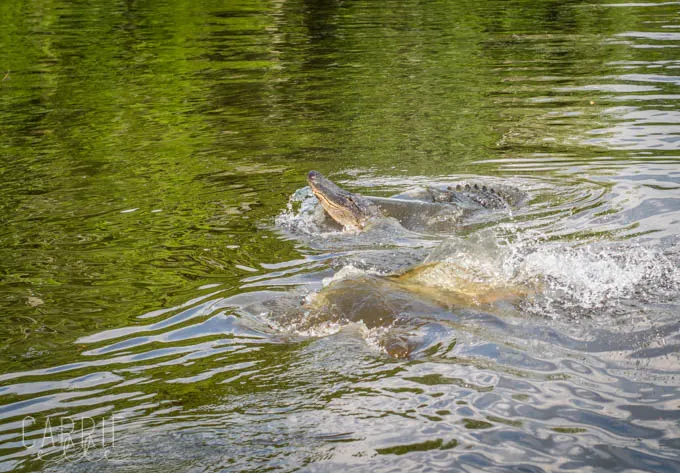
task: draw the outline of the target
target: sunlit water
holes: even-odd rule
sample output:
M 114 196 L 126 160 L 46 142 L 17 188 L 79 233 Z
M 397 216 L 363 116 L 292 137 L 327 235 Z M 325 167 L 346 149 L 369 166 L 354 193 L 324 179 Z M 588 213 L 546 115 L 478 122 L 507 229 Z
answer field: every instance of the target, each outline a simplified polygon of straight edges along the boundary
M 680 471 L 680 29 L 678 2 L 583 3 L 575 2 L 346 2 L 324 1 L 28 2 L 19 0 L 0 3 L 0 222 L 0 342 L 0 470 L 5 471 L 595 471 Z M 432 233 L 381 220 L 362 232 L 348 232 L 330 224 L 304 183 L 308 170 L 317 169 L 352 191 L 385 197 L 419 186 L 442 186 L 465 182 L 516 189 L 522 197 L 512 209 L 472 215 Z M 428 265 L 409 287 L 393 283 L 395 276 Z M 455 295 L 463 283 L 473 294 Z

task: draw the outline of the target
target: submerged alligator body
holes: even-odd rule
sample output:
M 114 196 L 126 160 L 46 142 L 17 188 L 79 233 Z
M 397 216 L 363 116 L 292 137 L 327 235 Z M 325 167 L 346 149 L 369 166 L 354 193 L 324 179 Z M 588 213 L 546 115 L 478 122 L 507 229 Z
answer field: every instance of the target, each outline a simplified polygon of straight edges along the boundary
M 361 230 L 377 218 L 386 217 L 396 218 L 400 223 L 411 223 L 450 218 L 457 218 L 480 210 L 502 210 L 511 208 L 517 202 L 508 194 L 486 186 L 465 184 L 443 189 L 430 187 L 408 191 L 389 198 L 363 196 L 343 189 L 317 171 L 310 171 L 307 177 L 308 183 L 327 214 L 336 222 L 345 228 Z

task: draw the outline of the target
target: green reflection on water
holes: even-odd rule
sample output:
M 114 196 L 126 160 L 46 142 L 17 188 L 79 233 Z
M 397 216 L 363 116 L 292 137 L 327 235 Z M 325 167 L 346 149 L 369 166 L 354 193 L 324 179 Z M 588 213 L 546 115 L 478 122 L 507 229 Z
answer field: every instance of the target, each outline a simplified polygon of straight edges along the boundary
M 494 172 L 494 166 L 474 162 L 538 150 L 564 152 L 556 128 L 549 130 L 542 110 L 522 103 L 523 89 L 504 80 L 521 69 L 540 80 L 553 69 L 569 83 L 597 72 L 622 49 L 613 44 L 593 49 L 592 34 L 605 35 L 622 23 L 636 21 L 622 9 L 577 8 L 561 2 L 515 2 L 498 9 L 495 3 L 437 2 L 426 6 L 413 2 L 372 5 L 325 2 L 201 2 L 142 3 L 93 1 L 80 3 L 6 1 L 1 8 L 3 68 L 11 72 L 1 87 L 3 178 L 2 202 L 3 304 L 8 323 L 1 327 L 15 361 L 26 345 L 55 349 L 64 341 L 89 331 L 127 324 L 134 315 L 183 300 L 201 281 L 232 283 L 241 275 L 232 264 L 250 265 L 292 258 L 292 246 L 273 239 L 261 243 L 255 222 L 275 214 L 312 164 L 324 171 L 355 167 L 407 173 Z M 586 122 L 594 120 L 585 100 L 567 97 Z M 26 303 L 33 295 L 46 303 L 35 309 Z M 225 250 L 225 245 L 240 245 L 239 251 Z M 557 134 L 556 143 L 542 141 Z
M 651 15 L 634 10 L 563 1 L 469 2 L 426 2 L 240 1 L 236 2 L 26 1 L 16 0 L 0 4 L 0 73 L 0 143 L 2 182 L 0 193 L 0 242 L 1 372 L 7 373 L 75 362 L 83 348 L 72 345 L 82 335 L 140 323 L 136 317 L 149 311 L 174 306 L 211 290 L 202 286 L 219 283 L 224 295 L 236 294 L 244 269 L 298 258 L 300 249 L 261 226 L 283 209 L 290 193 L 303 185 L 305 172 L 314 167 L 324 172 L 375 169 L 377 175 L 505 174 L 494 161 L 540 153 L 586 160 L 603 156 L 625 159 L 630 153 L 584 145 L 578 141 L 590 129 L 603 127 L 601 108 L 612 100 L 600 92 L 556 91 L 556 87 L 580 86 L 618 72 L 610 65 L 616 61 L 661 60 L 670 56 L 665 49 L 636 50 L 610 39 L 617 33 L 638 28 Z M 153 388 L 162 399 L 188 399 L 200 406 L 207 381 Z M 262 351 L 279 358 L 284 348 L 265 347 Z M 162 371 L 145 374 L 163 380 Z M 550 116 L 549 109 L 559 109 L 562 115 Z M 567 111 L 578 117 L 564 121 Z M 236 355 L 234 363 L 250 359 Z

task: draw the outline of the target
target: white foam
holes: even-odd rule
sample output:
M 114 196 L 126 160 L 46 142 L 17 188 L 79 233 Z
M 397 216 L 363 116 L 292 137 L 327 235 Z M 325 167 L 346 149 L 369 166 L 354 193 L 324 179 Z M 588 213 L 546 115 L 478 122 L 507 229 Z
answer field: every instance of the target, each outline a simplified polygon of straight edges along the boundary
M 319 223 L 323 221 L 323 209 L 318 205 L 318 201 L 309 187 L 304 187 L 295 192 L 289 199 L 285 210 L 280 213 L 275 219 L 275 224 L 279 227 L 306 234 L 313 234 L 315 235 L 320 233 Z
M 482 231 L 467 238 L 451 237 L 428 256 L 427 262 L 440 262 L 419 277 L 419 282 L 432 286 L 455 290 L 454 285 L 463 282 L 473 284 L 478 283 L 493 287 L 511 286 L 527 288 L 533 295 L 527 306 L 532 312 L 556 316 L 578 309 L 582 311 L 617 308 L 626 300 L 634 300 L 644 304 L 677 293 L 680 283 L 680 271 L 677 264 L 672 261 L 658 248 L 630 242 L 593 241 L 583 244 L 567 241 L 551 242 L 538 233 L 528 233 L 512 241 L 506 240 L 491 231 Z
M 368 275 L 383 275 L 379 271 L 371 269 L 361 269 L 354 266 L 350 264 L 350 265 L 345 266 L 338 271 L 332 276 L 323 279 L 322 282 L 323 286 L 326 287 L 335 282 L 347 279 L 357 279 L 363 276 Z
M 387 327 L 379 327 L 367 328 L 363 322 L 360 323 L 362 337 L 368 346 L 373 350 L 380 353 L 387 353 L 384 344 L 384 339 L 391 329 L 391 326 Z
M 638 302 L 657 299 L 677 290 L 680 279 L 677 267 L 657 249 L 640 246 L 605 246 L 594 244 L 578 247 L 555 244 L 538 247 L 523 259 L 520 270 L 522 278 L 540 280 L 543 286 L 539 297 L 535 298 L 533 308 L 553 316 L 557 309 L 583 309 L 587 310 L 613 308 L 621 304 L 622 300 L 635 298 Z

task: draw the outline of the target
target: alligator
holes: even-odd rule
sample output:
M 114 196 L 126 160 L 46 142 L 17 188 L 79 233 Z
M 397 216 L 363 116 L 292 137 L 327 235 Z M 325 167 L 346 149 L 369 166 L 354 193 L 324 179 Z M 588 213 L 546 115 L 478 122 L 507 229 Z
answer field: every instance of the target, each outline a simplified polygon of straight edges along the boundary
M 508 192 L 477 184 L 461 184 L 444 188 L 425 187 L 408 191 L 388 198 L 368 196 L 350 192 L 340 187 L 317 171 L 309 171 L 307 178 L 308 184 L 325 211 L 332 219 L 346 229 L 361 230 L 378 218 L 393 217 L 408 228 L 416 223 L 446 218 L 458 221 L 462 217 L 481 210 L 509 210 L 520 199 Z

